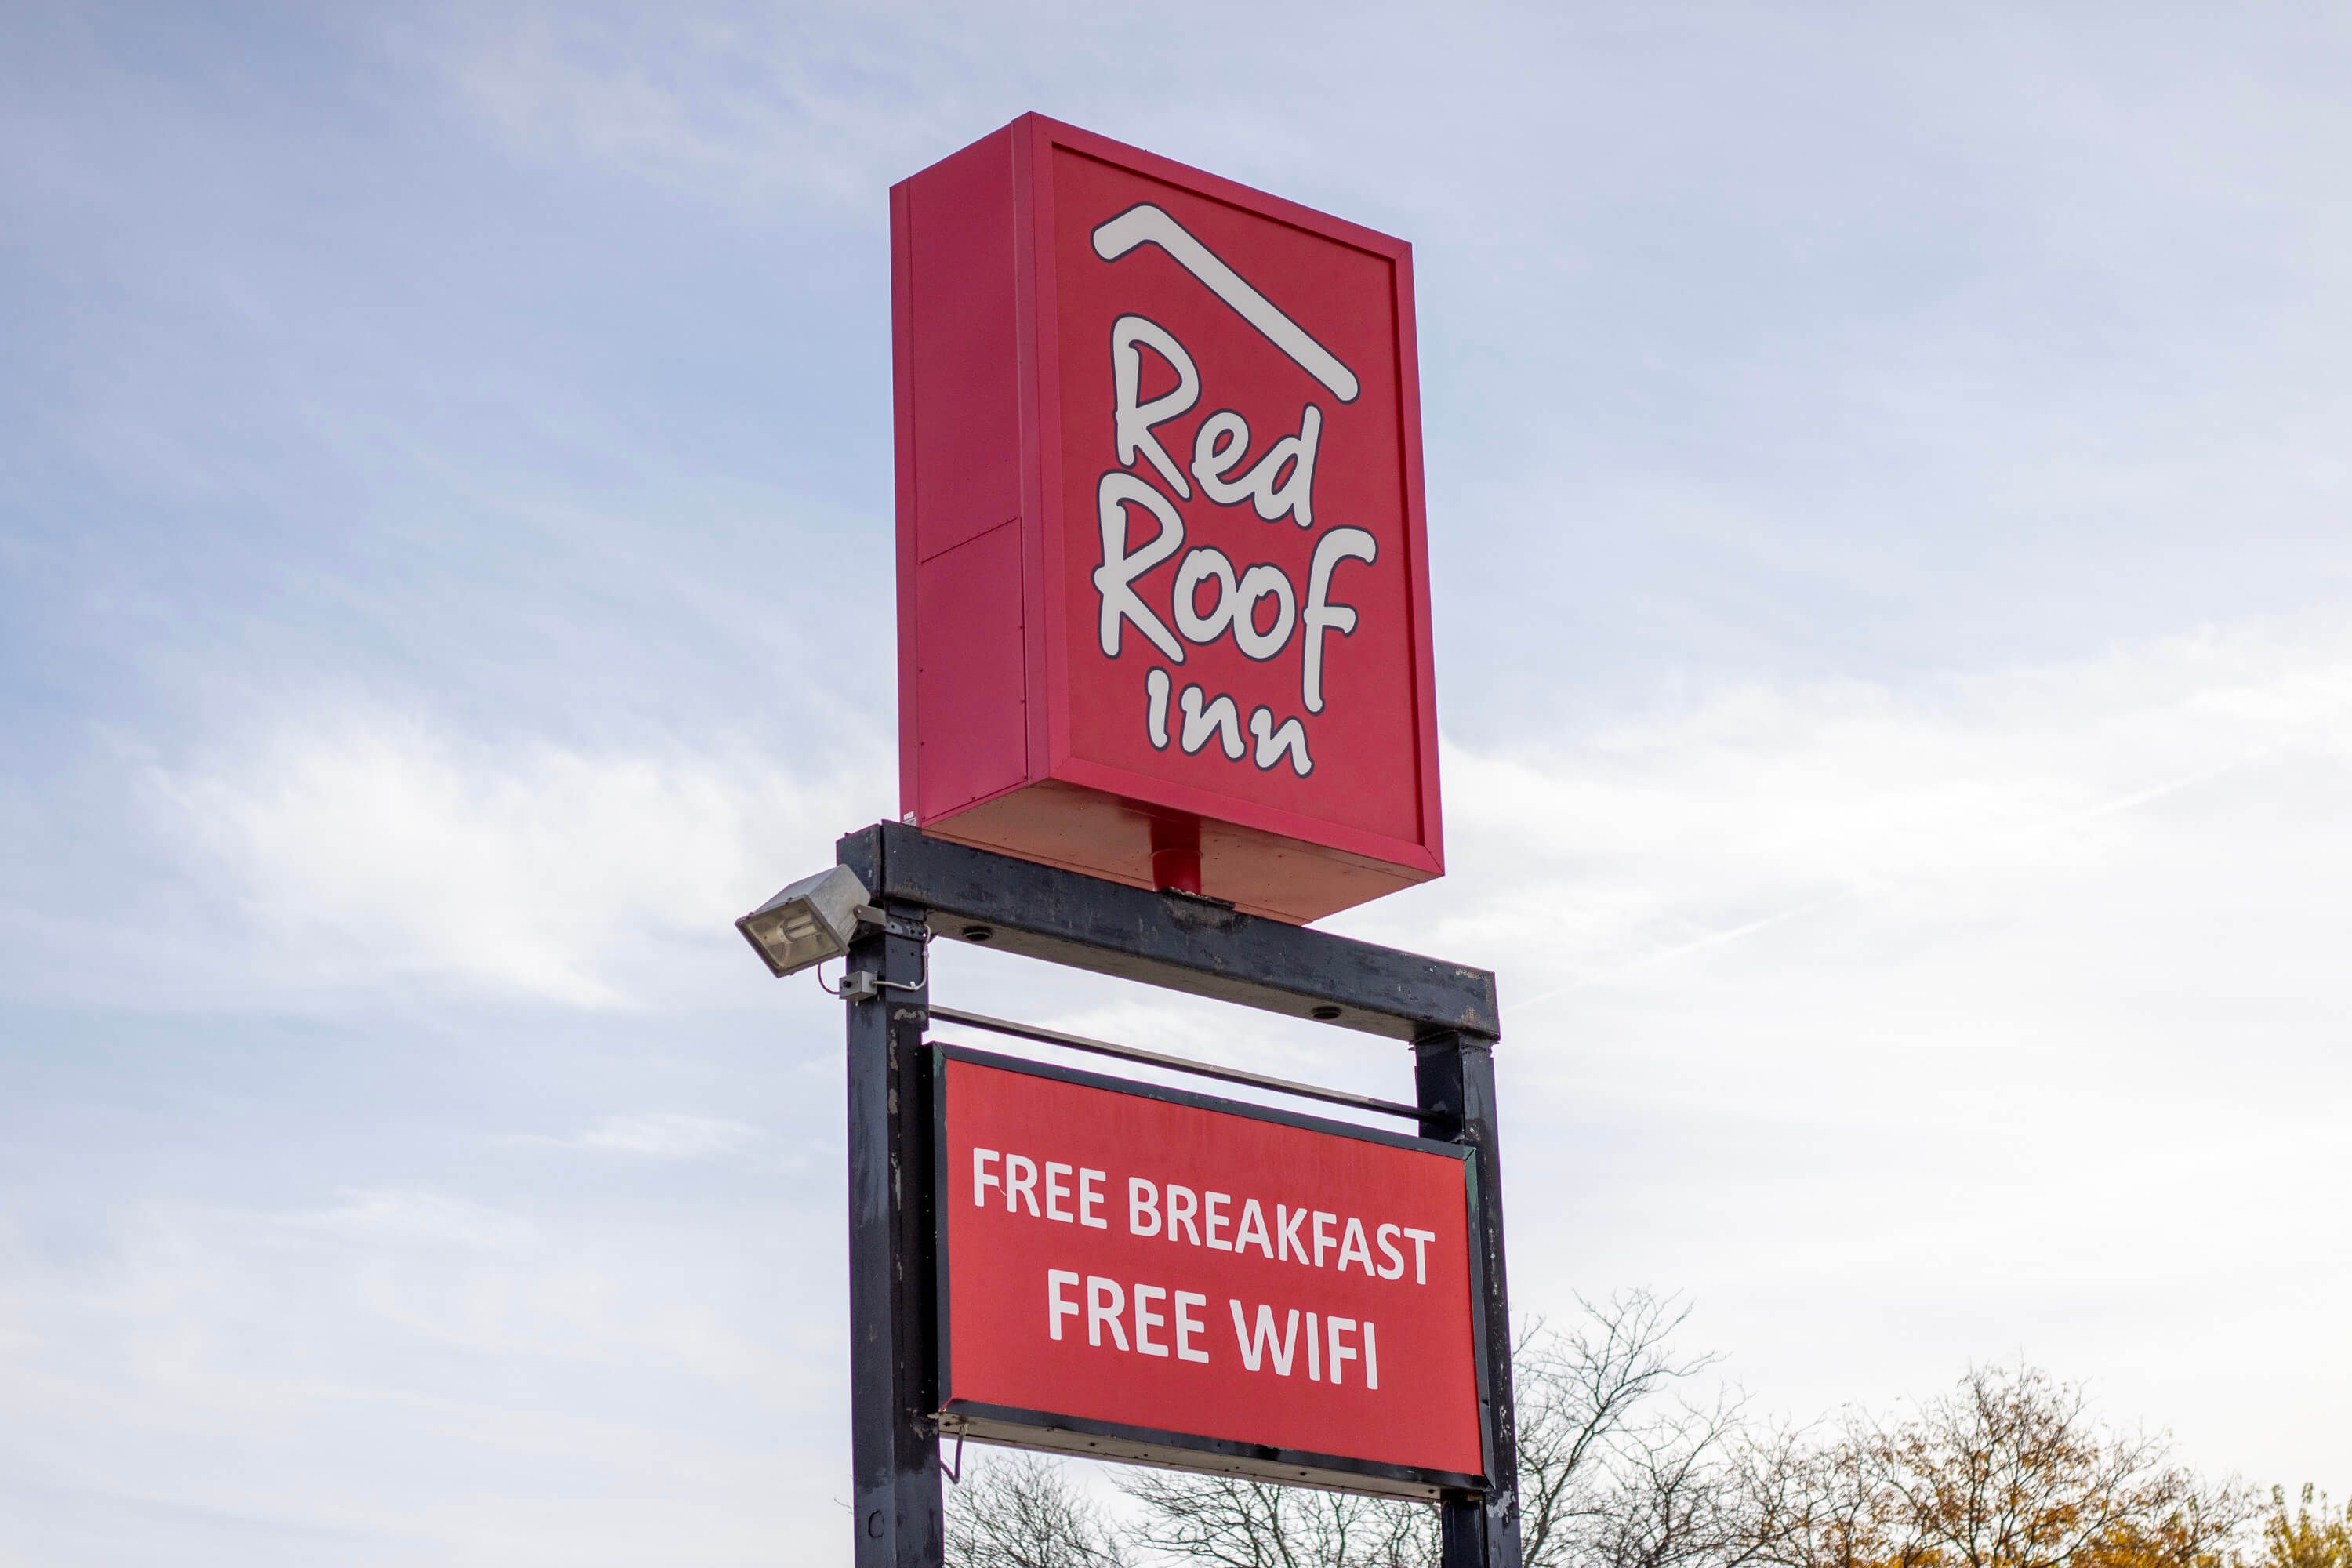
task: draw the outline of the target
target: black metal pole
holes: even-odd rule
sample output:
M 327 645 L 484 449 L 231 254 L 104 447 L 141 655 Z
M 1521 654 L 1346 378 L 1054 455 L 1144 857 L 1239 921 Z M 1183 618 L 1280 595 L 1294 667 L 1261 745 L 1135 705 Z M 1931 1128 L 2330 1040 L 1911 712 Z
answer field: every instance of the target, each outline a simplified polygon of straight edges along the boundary
M 1423 1030 L 1415 1040 L 1417 1103 L 1423 1109 L 1423 1135 L 1472 1146 L 1478 1188 L 1478 1237 L 1484 1275 L 1483 1331 L 1486 1350 L 1484 1407 L 1496 1489 L 1487 1493 L 1447 1492 L 1441 1500 L 1442 1568 L 1521 1568 L 1515 1417 L 1495 1085 L 1490 1039 L 1454 1030 Z
M 850 950 L 846 967 L 887 982 L 871 999 L 846 1003 L 848 1144 L 851 1224 L 852 1401 L 856 1568 L 940 1568 L 944 1560 L 941 1480 L 930 1415 L 937 1409 L 932 1190 L 931 1070 L 924 1037 L 927 962 L 919 932 L 924 910 L 898 900 L 885 900 L 894 931 L 864 931 Z

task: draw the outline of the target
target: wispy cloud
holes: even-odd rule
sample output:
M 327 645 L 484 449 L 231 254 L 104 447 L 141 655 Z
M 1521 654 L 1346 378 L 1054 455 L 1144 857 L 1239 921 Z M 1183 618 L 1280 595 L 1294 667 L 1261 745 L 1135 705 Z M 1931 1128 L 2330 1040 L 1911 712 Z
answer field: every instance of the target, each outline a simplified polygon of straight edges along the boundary
M 533 1141 L 587 1150 L 632 1155 L 659 1162 L 682 1162 L 724 1157 L 753 1147 L 768 1137 L 765 1130 L 742 1121 L 677 1113 L 656 1113 L 608 1118 L 571 1137 Z
M 954 43 L 980 41 L 965 22 L 940 13 L 917 32 L 868 7 L 820 5 L 772 10 L 726 5 L 697 5 L 687 19 L 620 8 L 510 5 L 467 8 L 435 43 L 439 63 L 458 92 L 518 157 L 580 161 L 750 204 L 784 195 L 873 213 L 877 192 L 936 155 L 931 151 L 966 129 L 954 89 Z
M 1817 8 L 1738 5 L 1473 8 L 1103 5 L 491 0 L 467 5 L 230 8 L 0 5 L 0 1552 L 126 1563 L 219 1561 L 313 1563 L 331 1528 L 397 1562 L 842 1560 L 839 1031 L 811 982 L 771 983 L 726 923 L 890 808 L 887 183 L 1034 107 L 1414 240 L 1453 875 L 1339 920 L 1344 930 L 1499 971 L 1515 1295 L 1524 1307 L 1640 1279 L 1693 1293 L 1699 1333 L 1784 1409 L 1930 1387 L 1989 1347 L 2022 1347 L 2181 1433 L 2204 1461 L 2286 1479 L 2352 1467 L 2343 1204 L 2352 861 L 2347 334 L 2345 22 L 2326 8 Z M 946 993 L 975 1008 L 1399 1096 L 1411 1058 L 1397 1044 L 1158 995 L 978 949 L 934 954 Z
M 1515 1191 L 1586 1198 L 1514 1208 L 1514 1291 L 1532 1302 L 1601 1280 L 1646 1279 L 1692 1288 L 1759 1391 L 1796 1410 L 1824 1408 L 1866 1386 L 1889 1394 L 2000 1344 L 2095 1375 L 2129 1408 L 2161 1410 L 2209 1464 L 2306 1465 L 2284 1436 L 2318 1406 L 2297 1396 L 2271 1426 L 2249 1426 L 2247 1394 L 2188 1372 L 2284 1331 L 2315 1389 L 2352 1381 L 2341 1338 L 2282 1328 L 2307 1302 L 2352 1288 L 2341 1250 L 2314 1245 L 2352 1175 L 2336 1128 L 2352 1113 L 2352 1073 L 2340 1050 L 2352 890 L 2352 637 L 2337 614 L 2120 645 L 2103 656 L 1902 689 L 1847 681 L 1744 683 L 1695 695 L 1681 710 L 1513 750 L 1448 752 L 1449 879 L 1342 920 L 1357 934 L 1493 964 L 1502 984 Z
M 203 858 L 195 874 L 231 888 L 248 922 L 247 962 L 294 986 L 373 986 L 402 981 L 476 988 L 587 1007 L 624 1006 L 655 981 L 646 944 L 725 943 L 727 922 L 768 892 L 785 868 L 824 857 L 833 837 L 886 812 L 891 786 L 874 765 L 796 768 L 783 759 L 736 748 L 591 752 L 544 741 L 483 742 L 410 716 L 359 705 L 284 721 L 239 752 L 226 748 L 152 775 L 153 802 Z
M 2301 818 L 2294 832 L 2315 848 L 2352 830 L 2332 795 L 2278 785 L 2352 760 L 2352 642 L 2333 616 L 2249 624 L 2117 647 L 2103 657 L 1898 689 L 1849 680 L 1729 684 L 1695 697 L 1679 711 L 1507 750 L 1454 748 L 1445 759 L 1451 854 L 1462 872 L 1437 889 L 1353 916 L 1349 928 L 1397 935 L 1399 916 L 1425 920 L 1436 905 L 1442 941 L 1457 948 L 1503 940 L 1552 973 L 1586 984 L 1847 900 L 1863 900 L 1876 920 L 1931 919 L 2010 901 L 2029 885 L 2125 875 L 2188 830 L 2273 854 L 2287 837 L 2283 810 Z M 1540 939 L 1515 919 L 1540 909 Z

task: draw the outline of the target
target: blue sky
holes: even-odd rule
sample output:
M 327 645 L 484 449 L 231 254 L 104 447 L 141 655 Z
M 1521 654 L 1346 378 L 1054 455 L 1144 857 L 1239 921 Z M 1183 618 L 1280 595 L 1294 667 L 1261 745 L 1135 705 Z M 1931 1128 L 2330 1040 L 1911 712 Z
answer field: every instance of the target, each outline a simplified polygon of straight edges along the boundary
M 728 922 L 894 807 L 886 185 L 1033 108 L 1406 237 L 1417 249 L 1451 876 L 1332 923 L 1500 971 L 1516 1302 L 1536 1311 L 1635 1283 L 1690 1293 L 1691 1333 L 1767 1408 L 1801 1416 L 1935 1390 L 1975 1360 L 2024 1356 L 2093 1385 L 2114 1415 L 2172 1427 L 2191 1460 L 2266 1483 L 2350 1475 L 2352 1104 L 2352 24 L 2325 7 L 1593 5 L 1559 8 L 78 5 L 19 0 L 0 15 L 0 1563 L 830 1563 L 846 1560 L 838 1028 L 813 984 L 769 982 Z M 971 1005 L 1398 1094 L 1402 1053 L 967 952 L 941 955 L 941 983 Z

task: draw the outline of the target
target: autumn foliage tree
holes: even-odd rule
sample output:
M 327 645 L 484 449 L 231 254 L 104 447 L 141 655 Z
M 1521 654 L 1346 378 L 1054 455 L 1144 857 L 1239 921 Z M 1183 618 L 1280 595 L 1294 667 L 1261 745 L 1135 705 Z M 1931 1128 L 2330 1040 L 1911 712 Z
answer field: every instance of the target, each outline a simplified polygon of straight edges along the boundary
M 1955 1389 L 1892 1424 L 1851 1415 L 1835 1439 L 1782 1467 L 1796 1481 L 1774 1554 L 1786 1568 L 2221 1568 L 2233 1540 L 2254 1511 L 2252 1496 L 2233 1483 L 2209 1484 L 2172 1461 L 2168 1441 L 2159 1436 L 2115 1431 L 2092 1418 L 2083 1391 L 2034 1370 L 1971 1372 Z
M 2284 1488 L 2273 1488 L 2271 1510 L 2262 1524 L 2262 1552 L 2250 1559 L 2246 1568 L 2352 1568 L 2352 1507 L 2332 1509 L 2327 1495 L 2307 1483 L 2301 1489 L 2297 1506 L 2290 1510 Z

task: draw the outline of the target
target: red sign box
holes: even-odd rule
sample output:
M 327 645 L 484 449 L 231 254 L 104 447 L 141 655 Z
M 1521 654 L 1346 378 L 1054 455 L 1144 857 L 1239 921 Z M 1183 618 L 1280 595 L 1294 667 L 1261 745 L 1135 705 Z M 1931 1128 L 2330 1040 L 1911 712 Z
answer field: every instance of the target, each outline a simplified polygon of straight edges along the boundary
M 950 1047 L 937 1047 L 940 1079 L 938 1145 L 942 1425 L 1011 1444 L 1400 1495 L 1484 1485 L 1469 1164 L 1462 1148 Z
M 902 807 L 926 832 L 1139 885 L 1202 891 L 1257 913 L 1302 923 L 1443 873 L 1410 246 L 1402 241 L 1052 121 L 1030 115 L 893 187 Z

